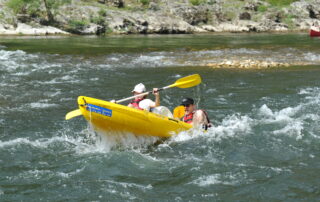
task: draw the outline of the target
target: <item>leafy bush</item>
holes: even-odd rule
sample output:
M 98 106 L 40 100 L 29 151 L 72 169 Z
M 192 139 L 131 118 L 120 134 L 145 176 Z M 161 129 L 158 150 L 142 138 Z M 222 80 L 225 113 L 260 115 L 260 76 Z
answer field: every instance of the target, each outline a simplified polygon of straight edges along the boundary
M 267 6 L 261 5 L 258 7 L 258 11 L 261 12 L 266 12 L 268 10 Z
M 58 9 L 61 5 L 72 2 L 70 1 L 72 0 L 8 0 L 7 2 L 7 6 L 16 14 L 28 14 L 31 16 L 42 16 L 45 12 L 49 21 L 53 21 L 53 15 Z M 45 10 L 41 10 L 41 8 L 45 8 Z
M 96 17 L 91 17 L 90 20 L 92 23 L 100 25 L 104 25 L 105 24 L 105 20 L 104 17 L 100 16 Z
M 7 2 L 7 6 L 16 14 L 31 14 L 36 12 L 39 11 L 40 3 L 40 1 L 36 1 L 20 0 L 10 0 Z
M 98 12 L 99 16 L 101 16 L 106 17 L 107 13 L 105 9 L 100 9 Z
M 295 16 L 293 15 L 286 15 L 284 19 L 283 20 L 284 23 L 288 25 L 289 29 L 293 29 L 296 28 L 296 24 L 295 26 L 293 18 L 294 20 Z
M 192 5 L 197 6 L 204 2 L 203 0 L 189 0 L 189 1 Z
M 299 1 L 297 0 L 265 0 L 273 6 L 287 6 L 294 2 Z
M 140 0 L 141 3 L 145 6 L 149 5 L 150 4 L 150 0 Z
M 23 1 L 21 0 L 9 0 L 7 3 L 7 5 L 13 12 L 17 14 L 18 13 L 21 11 L 24 6 L 25 6 Z
M 84 21 L 76 20 L 70 20 L 69 23 L 69 28 L 72 30 L 83 30 L 85 27 L 86 26 L 88 25 L 88 22 Z

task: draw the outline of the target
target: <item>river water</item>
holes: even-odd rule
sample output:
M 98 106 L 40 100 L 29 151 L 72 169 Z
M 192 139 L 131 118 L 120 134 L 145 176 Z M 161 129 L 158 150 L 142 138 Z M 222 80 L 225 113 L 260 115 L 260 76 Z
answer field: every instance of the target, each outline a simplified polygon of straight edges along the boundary
M 221 35 L 120 36 L 102 37 L 0 37 L 0 201 L 129 201 L 318 201 L 320 194 L 320 107 L 320 38 L 309 38 L 307 34 L 227 34 Z M 214 125 L 206 134 L 198 131 L 178 134 L 159 145 L 153 145 L 154 139 L 145 137 L 137 138 L 129 134 L 123 136 L 120 142 L 94 132 L 81 116 L 68 121 L 63 120 L 66 113 L 77 108 L 76 100 L 78 95 L 83 95 L 108 100 L 128 97 L 134 85 L 142 81 L 149 90 L 174 83 L 177 79 L 195 73 L 201 74 L 203 82 L 197 87 L 185 89 L 174 88 L 161 92 L 161 103 L 172 110 L 186 96 L 196 98 L 199 108 L 206 109 Z M 262 69 L 215 68 L 206 66 L 206 64 L 229 58 L 242 60 L 251 59 L 290 63 L 290 67 L 281 67 Z

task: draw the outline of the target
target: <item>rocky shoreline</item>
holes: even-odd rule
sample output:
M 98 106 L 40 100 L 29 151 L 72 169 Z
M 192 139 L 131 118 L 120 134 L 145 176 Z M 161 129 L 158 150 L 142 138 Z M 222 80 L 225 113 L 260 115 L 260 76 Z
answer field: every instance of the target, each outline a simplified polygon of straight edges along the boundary
M 294 1 L 290 4 L 285 6 L 275 6 L 263 0 L 219 0 L 203 1 L 198 5 L 193 5 L 190 0 L 150 0 L 144 5 L 138 0 L 133 1 L 129 0 L 102 0 L 86 2 L 79 0 L 73 0 L 68 4 L 63 4 L 56 10 L 52 12 L 52 18 L 50 21 L 47 16 L 42 14 L 44 9 L 42 5 L 40 14 L 30 14 L 26 13 L 20 14 L 14 13 L 6 4 L 11 0 L 0 0 L 0 5 L 3 9 L 0 12 L 0 35 L 67 35 L 71 34 L 88 35 L 121 34 L 184 34 L 218 32 L 283 32 L 308 30 L 313 23 L 320 23 L 320 0 L 306 0 Z
M 266 61 L 249 59 L 247 60 L 225 60 L 221 62 L 205 64 L 202 66 L 205 66 L 213 68 L 228 68 L 247 69 L 263 69 L 275 67 L 280 67 L 299 66 L 304 66 L 309 65 L 311 64 L 300 62 L 293 62 L 289 63 L 270 61 Z

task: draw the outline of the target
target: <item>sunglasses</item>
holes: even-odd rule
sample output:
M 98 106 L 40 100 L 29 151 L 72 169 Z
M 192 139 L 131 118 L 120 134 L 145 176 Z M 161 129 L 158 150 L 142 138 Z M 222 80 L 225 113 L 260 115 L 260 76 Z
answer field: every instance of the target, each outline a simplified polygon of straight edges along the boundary
M 185 104 L 182 106 L 187 107 L 188 107 L 192 104 Z

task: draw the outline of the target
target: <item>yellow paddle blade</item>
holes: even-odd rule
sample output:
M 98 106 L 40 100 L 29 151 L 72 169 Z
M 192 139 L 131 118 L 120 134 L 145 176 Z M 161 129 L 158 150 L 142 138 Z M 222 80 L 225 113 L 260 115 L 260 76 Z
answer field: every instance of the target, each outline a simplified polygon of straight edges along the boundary
M 194 74 L 189 76 L 188 76 L 178 79 L 175 83 L 170 85 L 171 86 L 167 86 L 170 88 L 175 87 L 183 88 L 187 88 L 195 86 L 201 83 L 201 78 L 199 74 Z
M 68 120 L 74 118 L 74 117 L 82 115 L 82 114 L 80 109 L 76 109 L 78 110 L 74 110 L 66 114 L 65 119 Z
M 173 117 L 177 119 L 181 119 L 184 115 L 185 114 L 185 110 L 184 106 L 180 105 L 181 106 L 176 106 L 178 107 L 174 108 L 173 113 Z

